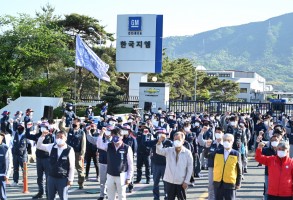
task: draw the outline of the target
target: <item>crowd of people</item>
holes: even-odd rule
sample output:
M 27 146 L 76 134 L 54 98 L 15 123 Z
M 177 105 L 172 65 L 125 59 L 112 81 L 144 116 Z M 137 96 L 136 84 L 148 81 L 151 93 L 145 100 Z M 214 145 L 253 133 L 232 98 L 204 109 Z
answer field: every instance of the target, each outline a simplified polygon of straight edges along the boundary
M 122 200 L 126 199 L 126 193 L 131 193 L 136 184 L 141 183 L 150 184 L 152 176 L 153 184 L 153 200 L 159 200 L 162 196 L 165 200 L 186 199 L 186 192 L 188 187 L 196 187 L 196 179 L 202 177 L 202 170 L 208 170 L 208 200 L 236 200 L 236 190 L 240 189 L 248 169 L 248 152 L 255 152 L 255 160 L 259 163 L 258 166 L 265 165 L 264 198 L 271 200 L 292 200 L 293 190 L 293 118 L 284 114 L 277 119 L 265 113 L 254 110 L 250 113 L 232 113 L 228 111 L 224 114 L 204 113 L 167 112 L 159 108 L 157 112 L 145 111 L 142 115 L 135 109 L 124 118 L 112 116 L 107 113 L 108 104 L 104 105 L 99 117 L 95 117 L 91 105 L 86 109 L 84 121 L 74 113 L 72 104 L 67 104 L 64 116 L 59 122 L 43 117 L 38 123 L 33 121 L 33 109 L 27 109 L 24 115 L 21 111 L 16 112 L 12 117 L 8 111 L 2 112 L 0 140 L 0 199 L 7 199 L 6 190 L 6 183 L 13 168 L 13 181 L 9 186 L 17 186 L 19 179 L 19 168 L 23 169 L 23 163 L 28 162 L 28 156 L 31 152 L 32 147 L 36 146 L 36 160 L 38 192 L 32 199 L 40 199 L 46 196 L 50 200 L 54 200 L 57 193 L 62 200 L 68 199 L 68 189 L 73 184 L 75 171 L 77 171 L 78 178 L 77 182 L 80 190 L 84 189 L 93 159 L 96 178 L 99 182 L 100 192 L 99 200 L 107 199 L 113 200 L 117 197 Z M 159 185 L 161 181 L 164 187 L 164 193 L 160 194 Z M 42 181 L 45 174 L 46 182 Z M 137 172 L 134 178 L 135 166 Z

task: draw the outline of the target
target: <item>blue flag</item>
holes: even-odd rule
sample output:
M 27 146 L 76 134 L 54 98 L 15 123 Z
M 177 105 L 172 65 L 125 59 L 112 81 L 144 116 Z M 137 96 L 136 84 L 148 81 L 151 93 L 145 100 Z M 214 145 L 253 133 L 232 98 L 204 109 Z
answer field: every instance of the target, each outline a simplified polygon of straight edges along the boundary
M 97 78 L 110 82 L 110 78 L 107 74 L 108 68 L 109 70 L 109 65 L 104 62 L 87 46 L 82 40 L 79 35 L 77 35 L 76 40 L 76 53 L 75 62 L 76 66 L 84 67 L 85 68 L 93 73 Z

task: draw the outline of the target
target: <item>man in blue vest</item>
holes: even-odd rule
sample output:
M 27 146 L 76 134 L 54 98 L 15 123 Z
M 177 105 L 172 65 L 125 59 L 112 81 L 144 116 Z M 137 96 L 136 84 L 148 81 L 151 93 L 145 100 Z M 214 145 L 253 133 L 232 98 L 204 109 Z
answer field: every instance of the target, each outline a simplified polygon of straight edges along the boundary
M 97 148 L 107 151 L 107 176 L 108 200 L 115 200 L 116 193 L 117 191 L 119 200 L 126 200 L 126 187 L 131 181 L 133 174 L 133 152 L 131 148 L 127 145 L 123 143 L 123 137 L 121 129 L 116 128 L 111 131 L 112 138 L 112 142 L 107 144 L 103 142 L 102 136 L 99 136 L 97 140 Z
M 37 182 L 39 191 L 36 195 L 31 198 L 34 199 L 42 199 L 44 194 L 44 189 L 43 177 L 44 173 L 46 177 L 46 181 L 47 181 L 49 170 L 49 153 L 45 151 L 39 150 L 41 149 L 36 149 L 36 157 L 37 177 Z M 26 127 L 25 137 L 30 140 L 37 142 L 39 138 L 45 130 L 47 133 L 49 130 L 49 124 L 48 122 L 44 122 L 40 124 L 39 132 L 36 134 L 30 134 L 30 127 Z M 54 143 L 54 139 L 53 135 L 49 133 L 50 134 L 46 134 L 45 138 L 43 141 L 44 144 L 49 144 Z M 47 183 L 45 186 L 46 195 L 48 195 L 47 190 Z
M 101 149 L 98 149 L 99 159 L 100 185 L 100 196 L 98 199 L 98 200 L 102 200 L 105 198 L 106 194 L 106 189 L 105 185 L 107 180 L 107 152 Z M 112 138 L 111 133 L 111 126 L 107 127 L 103 127 L 100 133 L 100 137 L 101 135 L 103 139 L 103 143 L 107 143 L 105 144 L 111 143 Z M 88 141 L 92 144 L 97 145 L 97 137 L 93 137 L 89 130 L 90 130 L 88 126 L 87 131 L 87 141 Z
M 77 117 L 74 111 L 73 110 L 73 104 L 71 103 L 67 103 L 66 106 L 66 108 L 64 112 L 64 117 L 65 115 L 66 121 L 65 119 L 66 125 L 64 126 L 69 127 L 70 127 L 74 119 Z
M 16 133 L 11 142 L 12 151 L 13 159 L 13 180 L 14 182 L 10 185 L 12 186 L 16 186 L 18 185 L 19 175 L 19 165 L 23 170 L 23 163 L 26 162 L 27 162 L 28 158 L 27 148 L 28 144 L 29 141 L 26 139 L 24 130 L 24 126 L 25 125 L 22 124 L 18 125 Z
M 0 171 L 0 199 L 3 200 L 7 200 L 6 193 L 6 182 L 8 179 L 10 174 L 11 168 L 11 152 L 7 145 L 3 143 L 4 137 L 5 139 L 5 134 L 4 132 L 0 132 Z
M 6 111 L 4 111 L 1 115 L 3 116 L 0 120 L 1 131 L 4 132 L 10 132 L 9 129 L 10 129 L 9 126 L 10 128 L 9 116 L 10 112 Z
M 61 200 L 68 200 L 68 188 L 73 184 L 74 174 L 75 157 L 73 148 L 66 144 L 66 134 L 63 130 L 58 132 L 56 138 L 56 143 L 47 144 L 43 144 L 44 139 L 49 132 L 47 129 L 47 131 L 43 131 L 42 136 L 38 140 L 37 145 L 37 149 L 48 152 L 50 156 L 49 157 L 49 172 L 47 184 L 48 186 L 48 200 L 54 200 L 57 192 Z
M 162 134 L 166 135 L 166 130 L 162 128 L 155 129 L 157 138 L 156 139 L 147 141 L 147 136 L 143 134 L 143 139 L 144 145 L 151 148 L 152 153 L 151 160 L 153 175 L 153 179 L 154 183 L 153 188 L 153 192 L 154 200 L 159 200 L 160 198 L 159 185 L 160 180 L 163 179 L 166 166 L 166 158 L 156 153 L 156 145 L 158 141 Z M 172 147 L 173 145 L 172 141 L 168 140 L 170 139 L 165 138 L 165 139 L 162 143 L 164 148 Z M 164 186 L 164 193 L 165 199 L 167 199 L 167 195 L 165 186 L 165 182 L 163 182 Z
M 78 173 L 78 179 L 79 189 L 83 189 L 85 177 L 83 165 L 85 152 L 86 150 L 86 136 L 84 132 L 80 127 L 81 120 L 79 118 L 75 118 L 73 121 L 72 128 L 64 127 L 64 119 L 63 117 L 59 124 L 59 129 L 67 132 L 67 144 L 73 148 L 75 153 L 75 167 Z

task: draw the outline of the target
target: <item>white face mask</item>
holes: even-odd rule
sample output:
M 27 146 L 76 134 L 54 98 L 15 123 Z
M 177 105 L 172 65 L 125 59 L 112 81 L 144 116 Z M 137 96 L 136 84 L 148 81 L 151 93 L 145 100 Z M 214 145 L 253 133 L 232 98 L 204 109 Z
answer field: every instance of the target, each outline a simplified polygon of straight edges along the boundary
M 69 110 L 72 110 L 74 108 L 71 106 L 70 105 Z
M 176 147 L 177 148 L 182 146 L 182 142 L 178 140 L 175 140 L 174 143 L 174 147 Z
M 231 126 L 235 126 L 236 124 L 236 122 L 234 121 L 232 121 L 230 122 Z
M 65 141 L 63 139 L 59 138 L 56 139 L 56 144 L 60 146 L 65 144 Z
M 158 113 L 161 114 L 162 112 L 162 110 L 158 110 Z
M 122 135 L 128 135 L 128 130 L 122 130 L 121 134 L 122 132 Z
M 279 143 L 278 141 L 274 141 L 272 143 L 271 141 L 271 145 L 274 147 L 277 147 Z
M 48 128 L 50 130 L 54 128 L 53 125 L 49 125 Z
M 190 130 L 190 127 L 186 127 L 183 129 L 187 132 L 191 131 Z
M 172 121 L 173 117 L 174 116 L 169 116 L 169 120 L 170 118 Z
M 106 129 L 105 134 L 106 136 L 110 136 L 111 135 L 111 131 L 107 131 Z
M 233 146 L 232 145 L 230 142 L 226 141 L 225 142 L 224 140 L 223 145 L 225 149 L 229 149 Z
M 160 122 L 164 122 L 164 119 L 160 119 Z
M 91 109 L 87 109 L 91 112 L 93 110 Z
M 196 127 L 199 127 L 200 124 L 197 122 L 194 124 Z
M 210 117 L 210 120 L 214 120 L 214 117 Z
M 278 150 L 277 153 L 278 157 L 282 158 L 286 156 L 286 151 L 282 151 Z
M 129 118 L 128 123 L 132 123 L 133 121 L 134 120 L 130 119 Z
M 42 132 L 46 131 L 48 129 L 44 127 L 41 127 L 40 131 L 41 129 L 41 133 Z
M 215 134 L 216 139 L 218 139 L 222 138 L 222 134 L 218 133 L 215 133 Z
M 218 116 L 215 118 L 218 120 L 221 118 Z
M 145 119 L 149 119 L 149 116 L 145 116 Z
M 244 127 L 244 124 L 242 123 L 238 124 L 242 127 Z
M 109 121 L 109 124 L 114 126 L 115 124 L 115 122 L 113 121 Z

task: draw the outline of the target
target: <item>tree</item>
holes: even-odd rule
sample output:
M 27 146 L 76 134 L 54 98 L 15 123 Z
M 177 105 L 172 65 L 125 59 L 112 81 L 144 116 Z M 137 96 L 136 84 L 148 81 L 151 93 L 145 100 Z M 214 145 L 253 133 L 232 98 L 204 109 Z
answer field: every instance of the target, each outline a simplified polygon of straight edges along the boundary
M 25 14 L 20 14 L 16 17 L 6 15 L 1 17 L 1 25 L 4 31 L 0 36 L 0 57 L 2 61 L 0 65 L 0 71 L 4 73 L 0 77 L 1 88 L 9 88 L 8 95 L 11 96 L 15 96 L 20 92 L 25 95 L 30 94 L 34 91 L 34 95 L 41 93 L 50 96 L 56 94 L 56 90 L 61 91 L 66 87 L 66 81 L 62 82 L 62 84 L 57 84 L 58 88 L 52 88 L 54 79 L 51 79 L 49 75 L 52 74 L 52 77 L 60 74 L 60 67 L 64 68 L 64 66 L 72 65 L 72 52 L 67 47 L 69 37 L 63 32 L 63 30 L 56 26 L 52 18 L 48 19 L 49 13 L 47 13 L 52 11 L 51 8 L 47 7 L 48 9 L 42 8 L 47 12 L 43 15 L 39 12 L 39 17 L 33 18 Z M 34 89 L 32 90 L 31 85 Z

